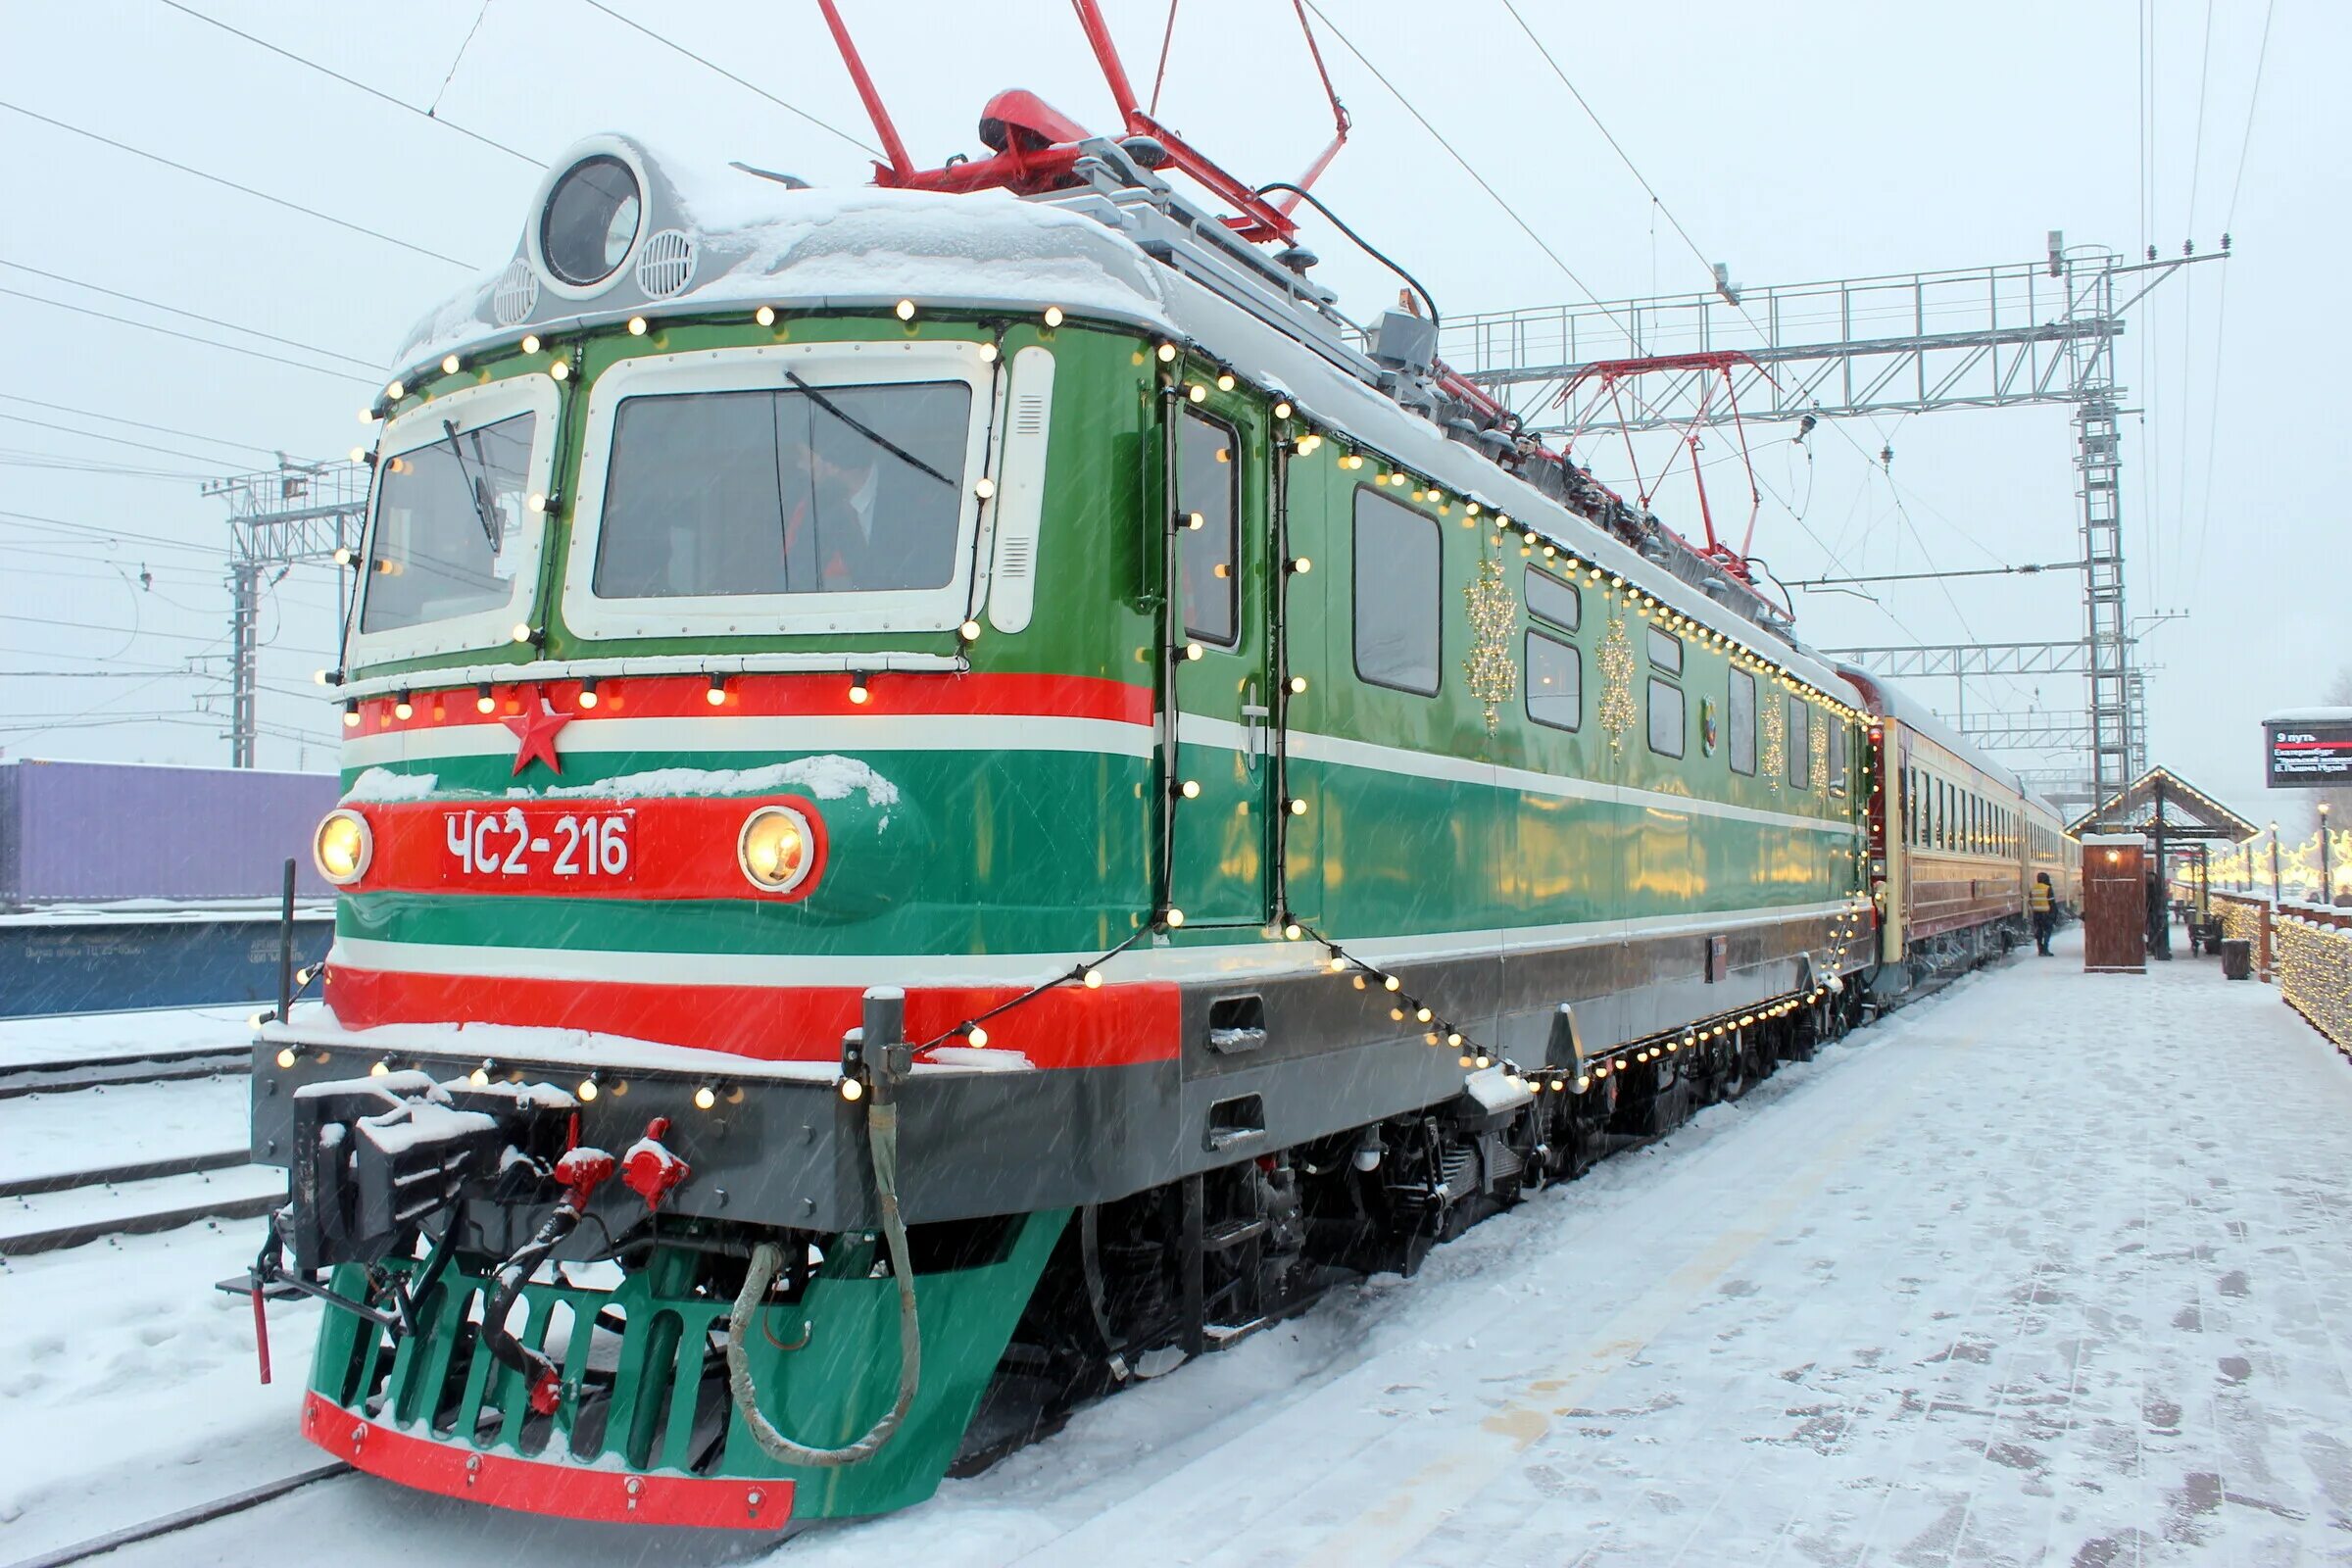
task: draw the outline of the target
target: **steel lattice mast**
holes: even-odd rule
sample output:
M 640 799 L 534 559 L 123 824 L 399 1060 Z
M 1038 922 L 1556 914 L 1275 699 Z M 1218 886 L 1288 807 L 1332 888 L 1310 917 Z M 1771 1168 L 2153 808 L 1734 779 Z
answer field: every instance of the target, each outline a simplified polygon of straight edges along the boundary
M 1508 401 L 1540 434 L 1568 428 L 1546 416 L 1564 392 L 1602 366 L 1636 357 L 1670 362 L 1643 388 L 1641 404 L 1577 421 L 1579 434 L 1675 430 L 1745 419 L 1829 419 L 1887 414 L 2058 404 L 2074 409 L 2086 633 L 2082 649 L 2091 787 L 2102 800 L 2135 775 L 2144 747 L 2142 694 L 2132 662 L 2122 539 L 2120 400 L 2114 351 L 2130 310 L 2180 269 L 2229 252 L 2132 262 L 2097 246 L 2068 249 L 2054 230 L 2042 262 L 1744 289 L 1721 281 L 1715 291 L 1589 305 L 1548 307 L 1449 318 L 1440 348 L 1448 365 Z M 1736 355 L 1729 399 L 1715 395 L 1716 369 L 1672 367 L 1675 361 Z M 1838 650 L 1884 672 L 1898 673 L 1897 649 Z
M 231 543 L 228 581 L 231 594 L 231 766 L 249 769 L 256 764 L 258 622 L 263 573 L 271 566 L 348 561 L 357 550 L 363 528 L 371 469 L 360 462 L 306 464 L 282 459 L 277 469 L 205 482 L 203 494 L 228 501 Z M 338 574 L 338 610 L 345 605 L 351 579 Z

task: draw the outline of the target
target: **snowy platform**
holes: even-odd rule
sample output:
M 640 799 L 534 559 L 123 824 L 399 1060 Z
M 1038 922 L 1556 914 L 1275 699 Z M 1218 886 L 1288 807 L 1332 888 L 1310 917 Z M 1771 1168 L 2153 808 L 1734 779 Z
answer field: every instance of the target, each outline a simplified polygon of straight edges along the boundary
M 2088 977 L 2063 956 L 2015 959 L 1782 1073 L 1751 1095 L 1442 1248 L 1415 1281 L 1374 1280 L 1286 1326 L 1083 1411 L 1061 1434 L 899 1516 L 814 1530 L 765 1555 L 739 1540 L 633 1538 L 409 1495 L 354 1476 L 109 1557 L 115 1565 L 277 1561 L 289 1540 L 328 1541 L 346 1565 L 636 1561 L 815 1564 L 2272 1564 L 2352 1560 L 2352 1390 L 2338 1325 L 2351 1322 L 2352 1068 L 2260 984 L 2225 984 L 2211 958 L 2155 965 L 2146 977 Z M 278 1384 L 253 1388 L 242 1305 L 203 1288 L 240 1264 L 254 1237 L 191 1233 L 60 1254 L 0 1273 L 0 1561 L 292 1472 L 313 1461 L 293 1432 L 307 1306 L 284 1312 Z

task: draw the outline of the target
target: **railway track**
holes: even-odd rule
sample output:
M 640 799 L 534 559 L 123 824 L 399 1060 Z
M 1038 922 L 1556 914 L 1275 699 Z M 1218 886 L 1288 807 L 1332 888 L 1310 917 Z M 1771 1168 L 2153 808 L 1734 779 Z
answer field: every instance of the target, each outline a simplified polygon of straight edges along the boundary
M 312 1485 L 349 1473 L 352 1467 L 341 1461 L 334 1461 L 203 1503 L 53 1549 L 10 1564 L 8 1568 L 64 1568 L 127 1546 L 201 1525 L 261 1505 Z
M 0 1100 L 126 1084 L 161 1082 L 250 1072 L 250 1046 L 241 1040 L 235 1044 L 121 1052 L 102 1055 L 12 1062 L 0 1066 Z
M 284 1200 L 283 1178 L 274 1170 L 251 1165 L 245 1148 L 215 1150 L 90 1170 L 42 1174 L 0 1182 L 0 1257 L 20 1257 L 86 1245 L 109 1236 L 154 1234 L 204 1222 L 249 1219 L 270 1211 Z

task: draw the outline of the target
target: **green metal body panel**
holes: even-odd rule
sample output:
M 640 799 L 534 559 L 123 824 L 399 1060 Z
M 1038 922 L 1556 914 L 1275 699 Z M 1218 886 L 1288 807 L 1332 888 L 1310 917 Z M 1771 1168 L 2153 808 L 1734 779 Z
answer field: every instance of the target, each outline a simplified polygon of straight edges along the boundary
M 1352 660 L 1352 507 L 1380 464 L 1346 468 L 1337 441 L 1301 457 L 1274 438 L 1268 400 L 1244 386 L 1191 403 L 1160 391 L 1208 373 L 1183 360 L 1164 369 L 1136 337 L 1072 325 L 1006 329 L 1004 353 L 1040 342 L 1057 356 L 1048 489 L 1038 553 L 1040 614 L 1018 635 L 984 634 L 966 653 L 974 671 L 1071 674 L 1148 685 L 1159 678 L 1163 418 L 1196 410 L 1233 428 L 1241 497 L 1238 638 L 1172 670 L 1179 712 L 1247 731 L 1250 707 L 1272 707 L 1274 595 L 1286 596 L 1288 671 L 1308 680 L 1287 710 L 1289 731 L 1611 786 L 1579 798 L 1446 775 L 1290 758 L 1289 787 L 1309 808 L 1288 824 L 1283 888 L 1290 912 L 1339 937 L 1457 933 L 1824 903 L 1859 888 L 1859 862 L 1846 836 L 1673 806 L 1670 796 L 1850 827 L 1861 801 L 1730 770 L 1729 748 L 1701 743 L 1700 701 L 1723 708 L 1729 660 L 1698 642 L 1685 643 L 1686 757 L 1661 758 L 1646 747 L 1644 622 L 1625 613 L 1635 652 L 1636 721 L 1613 747 L 1598 723 L 1598 648 L 1612 608 L 1601 585 L 1584 584 L 1583 629 L 1551 634 L 1581 651 L 1586 723 L 1577 734 L 1533 723 L 1521 692 L 1498 704 L 1493 728 L 1462 673 L 1473 640 L 1466 596 L 1483 559 L 1496 560 L 1519 614 L 1509 635 L 1514 660 L 1524 647 L 1526 562 L 1456 499 L 1415 507 L 1441 523 L 1441 692 L 1429 698 L 1358 679 Z M 484 946 L 534 946 L 556 929 L 574 947 L 656 952 L 938 955 L 1096 950 L 1124 939 L 1153 901 L 1155 813 L 1173 811 L 1174 850 L 1164 901 L 1186 911 L 1173 946 L 1227 944 L 1274 917 L 1275 738 L 1267 727 L 1261 752 L 1189 737 L 1165 770 L 1134 758 L 1036 752 L 859 754 L 903 792 L 886 834 L 858 796 L 826 804 L 827 819 L 859 874 L 829 879 L 805 905 L 371 895 L 342 900 L 340 929 L 354 936 Z M 818 317 L 666 327 L 640 339 L 613 330 L 573 345 L 559 474 L 575 468 L 593 377 L 624 357 L 761 343 L 986 335 L 972 322 Z M 570 543 L 565 506 L 545 553 L 541 596 L 550 658 L 714 652 L 714 644 L 666 638 L 584 641 L 565 631 L 557 591 Z M 724 652 L 956 650 L 945 634 L 723 638 Z M 566 786 L 658 766 L 740 767 L 743 753 L 661 752 L 567 758 Z M 514 783 L 502 758 L 445 758 L 426 763 L 446 793 L 503 795 Z M 1277 462 L 1287 493 L 1286 553 L 1314 563 L 1304 576 L 1281 571 L 1273 514 Z M 545 355 L 443 378 L 453 386 L 545 365 Z M 408 669 L 520 656 L 514 648 L 414 662 Z M 1195 800 L 1168 794 L 1184 778 L 1201 786 Z
M 494 1360 L 477 1341 L 483 1278 L 452 1267 L 418 1304 L 422 1329 L 391 1349 L 384 1406 L 365 1413 L 406 1429 L 426 1426 L 437 1441 L 541 1460 L 689 1472 L 710 1439 L 697 1433 L 706 1348 L 725 1337 L 731 1301 L 694 1291 L 697 1254 L 667 1249 L 609 1291 L 536 1282 L 525 1287 L 515 1337 L 557 1362 L 565 1390 L 552 1421 L 532 1418 L 521 1374 Z M 1013 1218 L 996 1256 L 915 1278 L 922 1362 L 919 1392 L 900 1429 L 872 1458 L 837 1468 L 781 1466 L 758 1447 L 738 1412 L 728 1410 L 724 1448 L 705 1476 L 791 1480 L 794 1519 L 871 1514 L 910 1505 L 930 1495 L 943 1478 L 1069 1215 L 1057 1210 Z M 797 1305 L 772 1307 L 749 1347 L 763 1412 L 778 1429 L 808 1446 L 832 1446 L 853 1441 L 894 1404 L 899 1381 L 899 1302 L 895 1281 L 874 1275 L 878 1243 L 861 1236 L 835 1238 Z M 386 1334 L 370 1320 L 329 1308 L 315 1351 L 311 1389 L 338 1405 L 353 1409 L 385 1352 Z M 612 1374 L 610 1396 L 584 1407 L 579 1380 L 591 1368 Z M 365 1272 L 346 1264 L 332 1282 L 345 1295 L 365 1295 Z M 619 1314 L 624 1328 L 599 1338 L 599 1312 Z

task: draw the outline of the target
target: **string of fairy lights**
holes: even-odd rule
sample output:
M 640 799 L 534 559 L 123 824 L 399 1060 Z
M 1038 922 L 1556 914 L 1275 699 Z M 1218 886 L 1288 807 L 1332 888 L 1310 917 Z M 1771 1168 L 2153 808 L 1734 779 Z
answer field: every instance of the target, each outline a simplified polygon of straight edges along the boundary
M 2319 919 L 2281 912 L 2274 916 L 2273 933 L 2276 971 L 2282 999 L 2339 1050 L 2352 1055 L 2352 928 Z
M 1274 439 L 1297 460 L 1324 454 L 1344 472 L 1371 471 L 1368 482 L 1486 537 L 1478 575 L 1467 591 L 1477 640 L 1466 675 L 1492 725 L 1516 681 L 1516 670 L 1490 633 L 1517 612 L 1498 560 L 1515 547 L 1520 558 L 1599 593 L 1605 606 L 1600 720 L 1615 750 L 1636 721 L 1628 618 L 1725 658 L 1731 665 L 1849 722 L 1867 716 L 1760 646 L 1647 591 L 1605 554 L 1376 451 L 1316 416 L 1290 392 L 1256 383 L 1194 344 L 1161 339 L 1146 351 L 1158 368 L 1162 396 L 1197 406 L 1245 386 L 1272 415 Z M 1283 871 L 1288 820 L 1305 816 L 1310 803 L 1289 791 L 1287 704 L 1306 691 L 1306 679 L 1287 667 L 1287 589 L 1312 563 L 1290 553 L 1284 506 L 1277 502 L 1280 565 L 1270 643 L 1275 668 L 1277 784 L 1281 801 L 1273 862 L 1276 915 L 1269 934 L 1323 947 L 1329 972 L 1388 1000 L 1392 1023 L 1419 1025 L 1425 1044 L 1453 1051 L 1465 1070 L 1502 1065 L 1512 1084 L 1551 1092 L 1584 1091 L 1608 1074 L 1782 1018 L 1833 996 L 1872 905 L 1866 893 L 1846 895 L 1830 929 L 1834 957 L 1827 979 L 1621 1047 L 1573 1068 L 1518 1066 L 1405 987 L 1401 976 L 1359 956 L 1291 912 Z M 581 322 L 574 343 L 520 332 L 511 343 L 455 350 L 390 381 L 361 418 L 381 427 L 410 402 L 491 379 L 498 365 L 522 359 L 571 392 L 589 336 L 615 323 Z M 1162 819 L 1161 881 L 1152 913 L 1128 939 L 921 1043 L 918 1054 L 955 1042 L 985 1046 L 988 1022 L 1062 986 L 1102 987 L 1105 966 L 1145 938 L 1180 930 L 1186 915 L 1169 898 L 1174 814 L 1200 793 L 1196 782 L 1174 779 Z M 1160 595 L 1163 621 L 1162 709 L 1173 733 L 1176 668 L 1204 657 L 1202 646 L 1187 636 L 1172 590 Z M 1764 776 L 1776 790 L 1785 776 L 1786 717 L 1778 701 L 1762 703 Z M 692 313 L 699 323 L 750 323 L 785 337 L 791 314 L 774 304 Z M 1828 777 L 1827 725 L 1811 724 L 1808 773 L 1817 791 Z M 890 313 L 911 334 L 945 314 L 902 298 Z M 528 510 L 561 523 L 568 497 L 534 493 Z M 663 322 L 639 313 L 618 323 L 634 339 L 654 338 Z M 508 680 L 576 671 L 580 665 L 542 660 Z M 546 628 L 527 620 L 514 626 L 514 642 L 543 650 Z M 1035 316 L 1047 340 L 1066 322 L 1062 308 L 1049 305 Z M 410 716 L 414 695 L 405 684 L 379 723 Z M 726 670 L 709 672 L 713 707 L 726 702 Z M 975 321 L 994 334 L 992 360 L 1002 353 L 1003 317 Z M 981 633 L 976 617 L 956 629 L 959 647 L 968 649 Z M 1201 525 L 1196 515 L 1173 512 L 1170 532 Z M 360 723 L 358 696 L 345 700 L 345 724 Z M 983 503 L 993 494 L 994 480 L 984 474 L 974 486 Z M 322 671 L 323 684 L 346 685 L 344 670 Z M 595 686 L 584 679 L 579 701 L 591 705 Z M 434 672 L 417 671 L 416 685 L 427 686 Z M 855 702 L 866 679 L 853 672 Z

